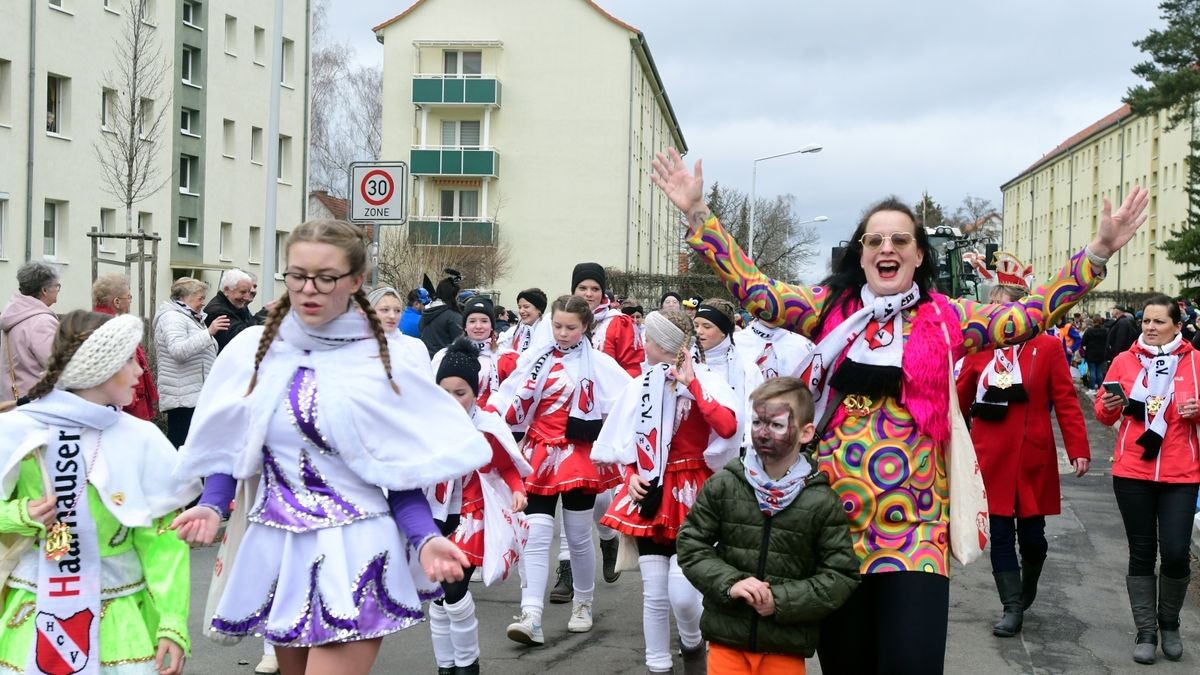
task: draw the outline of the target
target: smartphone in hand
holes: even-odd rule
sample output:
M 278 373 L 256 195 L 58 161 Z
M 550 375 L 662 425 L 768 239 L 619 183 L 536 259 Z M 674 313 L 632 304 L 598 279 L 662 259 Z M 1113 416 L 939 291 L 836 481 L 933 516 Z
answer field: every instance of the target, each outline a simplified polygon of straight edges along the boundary
M 1106 393 L 1109 393 L 1117 396 L 1121 398 L 1123 404 L 1128 404 L 1129 400 L 1123 389 L 1123 388 L 1119 382 L 1111 381 L 1102 383 L 1102 386 Z

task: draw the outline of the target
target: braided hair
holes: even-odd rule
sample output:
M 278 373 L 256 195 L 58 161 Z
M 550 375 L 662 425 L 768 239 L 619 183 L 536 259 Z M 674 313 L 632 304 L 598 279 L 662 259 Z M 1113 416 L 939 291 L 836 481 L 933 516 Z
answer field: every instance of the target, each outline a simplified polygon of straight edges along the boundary
M 27 394 L 30 400 L 41 398 L 53 390 L 65 368 L 77 351 L 94 331 L 113 317 L 109 315 L 82 310 L 76 310 L 65 315 L 61 318 L 53 341 L 51 355 L 48 362 L 46 371 L 41 380 L 32 387 Z
M 368 267 L 367 254 L 368 238 L 363 230 L 345 221 L 321 219 L 308 221 L 295 228 L 289 235 L 285 243 L 285 252 L 294 244 L 302 242 L 326 243 L 336 247 L 345 255 L 350 275 L 366 274 Z M 291 308 L 290 294 L 285 294 L 270 311 L 255 356 L 254 368 L 246 394 L 248 396 L 255 388 L 260 365 L 278 334 L 280 324 Z M 351 296 L 367 319 L 378 348 L 381 361 L 392 390 L 399 396 L 400 390 L 393 377 L 388 342 L 379 319 L 368 299 L 366 292 L 361 287 Z

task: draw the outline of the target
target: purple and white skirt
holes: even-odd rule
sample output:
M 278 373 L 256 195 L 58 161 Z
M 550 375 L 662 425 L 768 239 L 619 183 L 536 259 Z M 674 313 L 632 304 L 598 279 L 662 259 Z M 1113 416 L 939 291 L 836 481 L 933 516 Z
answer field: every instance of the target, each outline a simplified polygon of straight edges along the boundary
M 284 647 L 308 647 L 376 638 L 397 632 L 422 621 L 421 601 L 440 595 L 440 588 L 428 581 L 391 517 L 380 516 L 315 530 L 294 532 L 253 522 L 249 523 L 224 592 L 209 625 L 212 631 L 229 638 L 262 637 L 272 645 Z

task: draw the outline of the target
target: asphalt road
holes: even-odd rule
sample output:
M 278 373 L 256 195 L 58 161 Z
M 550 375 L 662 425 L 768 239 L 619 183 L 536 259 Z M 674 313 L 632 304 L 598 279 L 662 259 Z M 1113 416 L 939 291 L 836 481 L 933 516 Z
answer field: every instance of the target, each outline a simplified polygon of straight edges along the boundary
M 951 575 L 950 619 L 945 672 L 953 674 L 1058 673 L 1088 674 L 1150 672 L 1160 675 L 1200 673 L 1200 587 L 1194 584 L 1182 617 L 1185 656 L 1178 664 L 1160 658 L 1152 671 L 1133 663 L 1129 656 L 1134 632 L 1124 582 L 1127 551 L 1122 527 L 1111 489 L 1109 468 L 1114 432 L 1090 419 L 1090 399 L 1083 397 L 1094 459 L 1093 470 L 1080 480 L 1063 472 L 1063 514 L 1047 519 L 1050 552 L 1037 602 L 1025 616 L 1024 630 L 1019 638 L 1003 639 L 992 637 L 991 627 L 1001 611 L 986 557 L 966 568 L 955 566 Z M 503 630 L 518 611 L 519 588 L 515 579 L 494 589 L 472 584 L 478 611 L 485 674 L 569 673 L 573 675 L 644 673 L 641 627 L 641 591 L 638 574 L 627 573 L 614 585 L 598 579 L 594 629 L 586 634 L 566 633 L 569 605 L 547 605 L 544 623 L 547 645 L 529 649 L 508 641 Z M 193 658 L 186 669 L 187 673 L 228 675 L 251 672 L 261 654 L 261 643 L 250 639 L 232 647 L 222 647 L 201 637 L 201 615 L 216 548 L 197 550 L 193 558 Z M 436 672 L 426 626 L 421 625 L 385 639 L 373 673 L 405 675 Z M 815 658 L 809 662 L 808 673 L 821 673 Z

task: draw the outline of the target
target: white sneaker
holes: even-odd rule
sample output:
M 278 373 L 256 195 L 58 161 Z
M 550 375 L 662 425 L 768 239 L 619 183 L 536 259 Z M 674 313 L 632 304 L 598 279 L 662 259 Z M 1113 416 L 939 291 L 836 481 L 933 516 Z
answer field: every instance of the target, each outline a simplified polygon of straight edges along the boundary
M 568 632 L 579 633 L 589 632 L 593 626 L 592 609 L 592 605 L 591 601 L 573 603 L 573 607 L 570 619 L 567 626 Z
M 273 654 L 264 654 L 254 670 L 255 673 L 264 674 L 274 674 L 280 672 L 278 661 L 276 656 Z
M 529 645 L 544 645 L 544 638 L 541 623 L 535 623 L 531 615 L 524 610 L 519 617 L 515 617 L 517 621 L 509 625 L 506 632 L 508 638 L 519 643 Z

